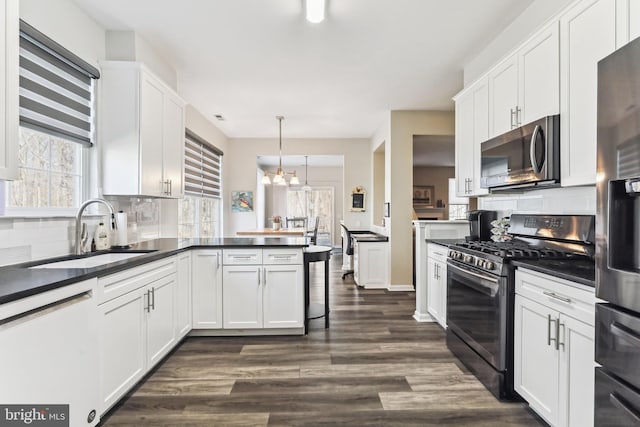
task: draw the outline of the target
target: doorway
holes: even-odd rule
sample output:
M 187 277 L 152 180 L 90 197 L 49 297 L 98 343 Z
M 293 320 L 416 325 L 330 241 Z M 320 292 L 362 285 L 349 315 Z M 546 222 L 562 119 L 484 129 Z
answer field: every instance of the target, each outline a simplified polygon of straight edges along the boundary
M 334 225 L 334 187 L 314 187 L 310 189 L 289 188 L 287 192 L 287 217 L 303 217 L 308 218 L 307 222 L 310 229 L 314 226 L 315 217 L 319 218 L 317 245 L 323 245 L 332 246 Z

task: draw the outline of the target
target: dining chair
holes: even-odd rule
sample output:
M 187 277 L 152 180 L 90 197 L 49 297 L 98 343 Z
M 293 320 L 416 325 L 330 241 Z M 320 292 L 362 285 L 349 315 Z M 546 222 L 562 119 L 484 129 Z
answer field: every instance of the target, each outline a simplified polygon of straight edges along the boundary
M 346 239 L 346 245 L 344 248 L 344 254 L 353 257 L 353 248 L 351 238 L 351 234 L 347 227 L 343 224 L 340 224 L 344 231 L 344 239 Z M 351 258 L 350 266 L 348 270 L 343 270 L 342 279 L 343 280 L 349 275 L 354 275 L 353 264 L 353 259 Z
M 311 244 L 315 245 L 317 244 L 317 240 L 319 221 L 319 217 L 317 216 L 316 215 L 315 220 L 314 227 L 310 230 L 309 230 L 305 233 L 305 237 L 311 238 L 310 239 Z
M 305 217 L 286 217 L 286 228 L 302 228 L 307 229 L 307 218 Z

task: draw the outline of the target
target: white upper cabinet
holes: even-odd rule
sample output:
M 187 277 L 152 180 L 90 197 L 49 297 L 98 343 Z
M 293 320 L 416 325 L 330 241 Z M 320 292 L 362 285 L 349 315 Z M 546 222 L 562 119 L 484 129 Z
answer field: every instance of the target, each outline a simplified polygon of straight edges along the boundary
M 455 136 L 456 194 L 461 197 L 486 194 L 487 190 L 480 188 L 480 144 L 488 138 L 488 87 L 486 78 L 482 78 L 454 98 L 455 102 L 455 120 L 456 132 Z
M 103 193 L 110 195 L 135 195 L 170 198 L 183 197 L 184 114 L 184 103 L 176 93 L 148 70 L 141 63 L 110 61 L 102 64 L 101 93 L 101 143 L 102 147 Z
M 0 29 L 0 179 L 5 180 L 17 179 L 17 166 L 18 128 L 19 106 L 18 92 L 19 24 L 18 0 L 5 0 L 0 7 L 0 21 L 3 25 Z
M 539 32 L 520 48 L 518 52 L 519 86 L 518 98 L 519 112 L 519 125 L 528 123 L 546 116 L 558 114 L 560 109 L 559 32 L 559 22 L 555 22 Z
M 489 75 L 489 86 L 490 90 L 489 99 L 489 122 L 490 134 L 493 136 L 501 134 L 510 130 L 517 126 L 518 114 L 518 61 L 516 55 L 512 55 L 491 71 Z
M 640 3 L 636 0 L 616 0 L 616 11 L 617 15 L 616 22 L 616 47 L 620 47 L 632 40 L 640 36 Z
M 526 42 L 513 54 L 500 63 L 489 72 L 489 137 L 496 136 L 522 125 L 548 115 L 553 115 L 559 113 L 559 46 L 558 23 L 554 22 L 537 33 Z
M 576 3 L 560 18 L 561 48 L 560 68 L 561 74 L 561 185 L 568 186 L 595 184 L 596 176 L 597 101 L 597 62 L 615 50 L 616 46 L 616 0 L 584 0 Z

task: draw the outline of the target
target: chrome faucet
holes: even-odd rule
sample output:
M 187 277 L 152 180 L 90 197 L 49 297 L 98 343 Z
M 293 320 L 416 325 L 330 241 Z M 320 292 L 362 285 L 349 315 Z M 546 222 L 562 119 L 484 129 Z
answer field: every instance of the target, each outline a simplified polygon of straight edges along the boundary
M 76 231 L 75 244 L 75 252 L 78 256 L 84 253 L 82 239 L 83 241 L 82 230 L 82 226 L 81 221 L 82 215 L 87 206 L 94 203 L 100 203 L 104 205 L 108 208 L 111 215 L 111 228 L 116 231 L 117 227 L 117 223 L 114 209 L 112 205 L 107 201 L 103 199 L 97 198 L 86 200 L 81 206 L 80 206 L 76 215 L 76 225 L 75 233 Z

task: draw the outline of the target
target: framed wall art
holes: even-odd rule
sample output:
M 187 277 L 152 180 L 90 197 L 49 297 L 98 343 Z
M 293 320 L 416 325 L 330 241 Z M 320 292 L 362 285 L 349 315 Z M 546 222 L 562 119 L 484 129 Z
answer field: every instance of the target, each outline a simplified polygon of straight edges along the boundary
M 361 212 L 365 212 L 366 202 L 365 197 L 366 193 L 363 187 L 357 185 L 352 192 L 351 197 L 351 211 Z
M 413 186 L 413 202 L 428 205 L 433 205 L 434 201 L 434 186 Z
M 253 191 L 231 191 L 231 212 L 253 212 L 254 208 Z

